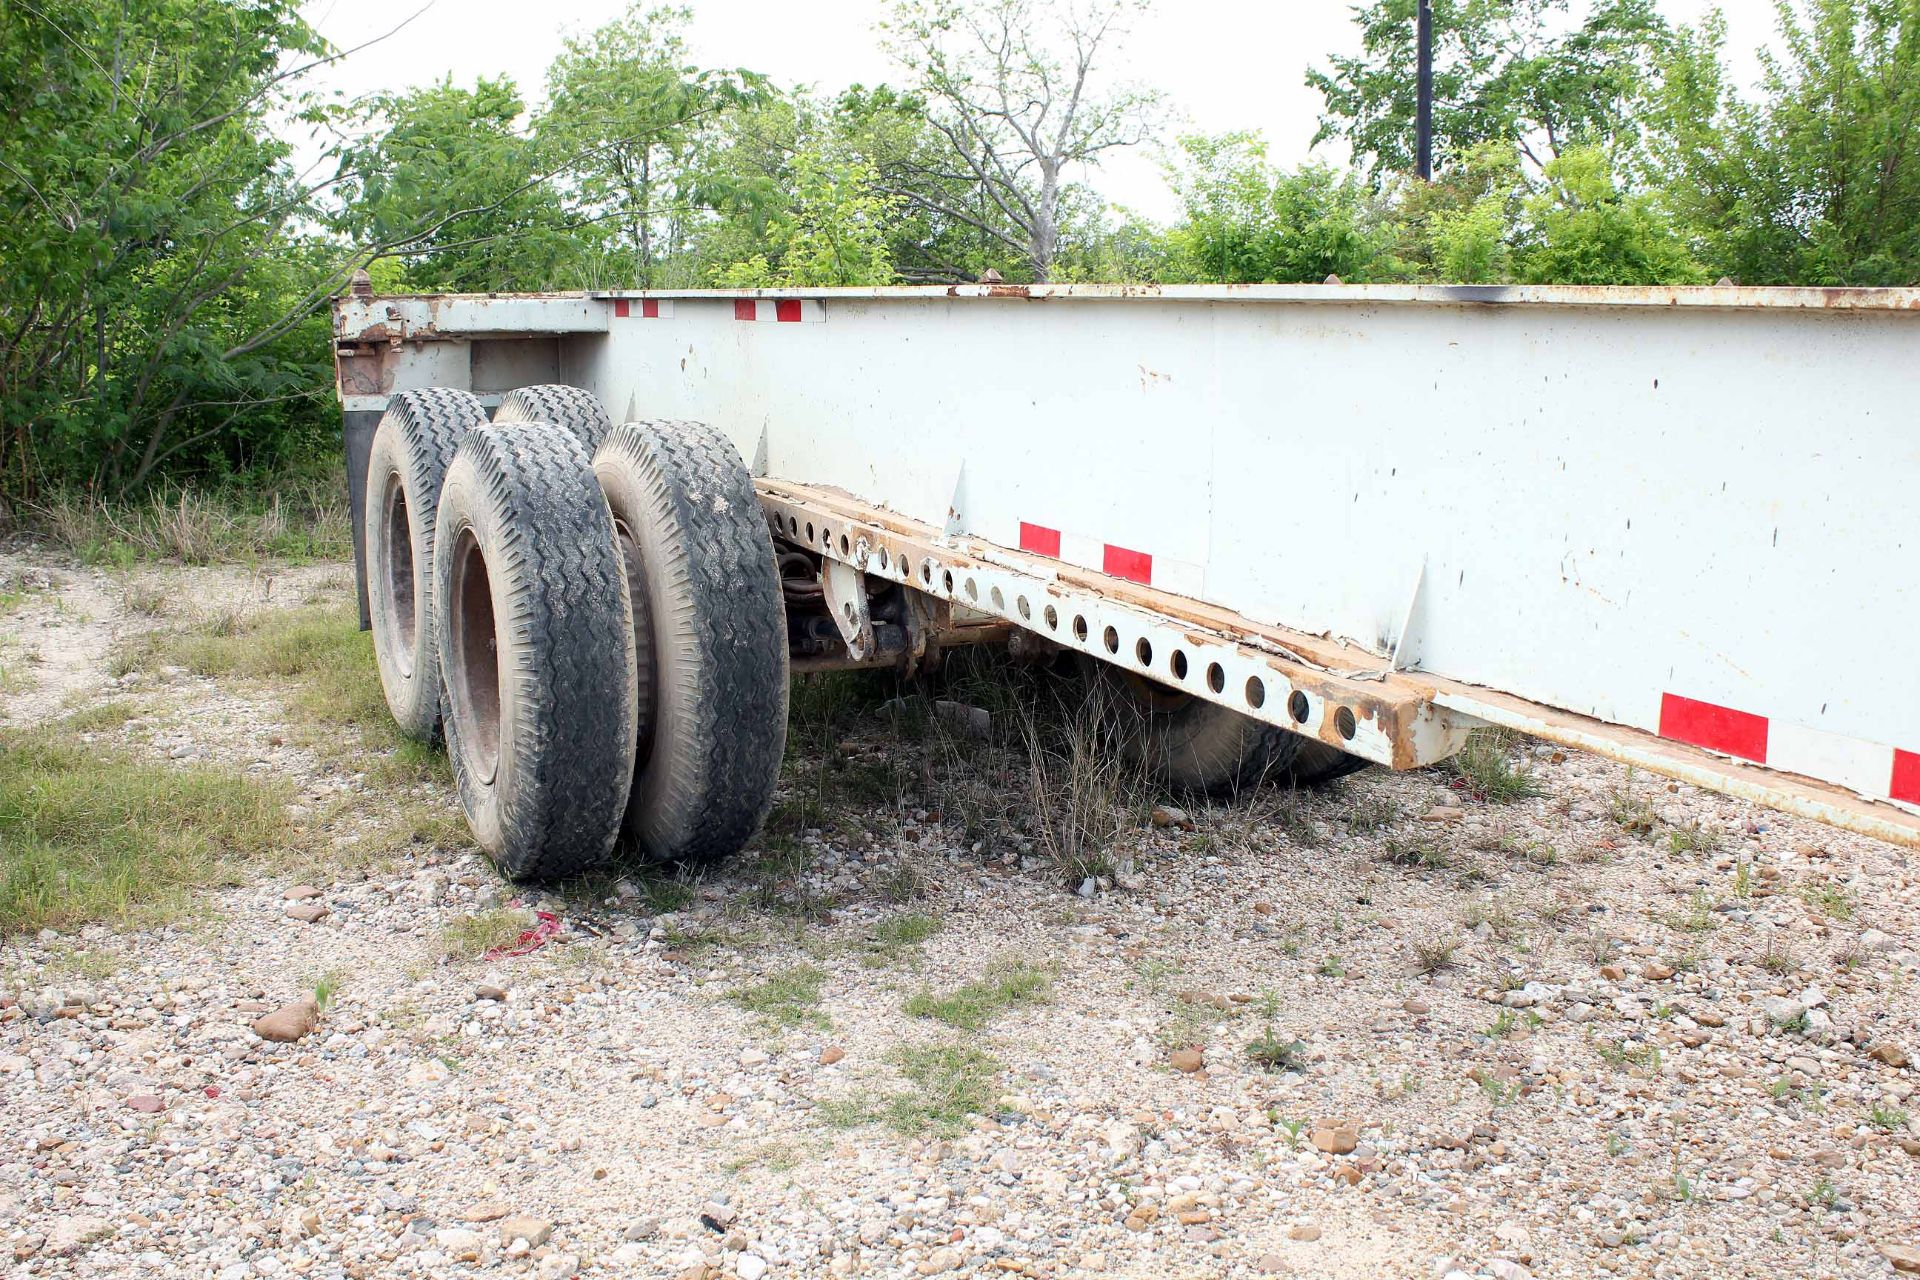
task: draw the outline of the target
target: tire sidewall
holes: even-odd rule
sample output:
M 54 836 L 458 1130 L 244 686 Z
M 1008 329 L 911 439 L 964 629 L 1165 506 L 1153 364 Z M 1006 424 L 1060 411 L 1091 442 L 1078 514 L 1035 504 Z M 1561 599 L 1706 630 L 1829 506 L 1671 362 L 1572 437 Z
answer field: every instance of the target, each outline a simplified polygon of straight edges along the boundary
M 622 837 L 642 849 L 674 846 L 683 833 L 684 819 L 662 802 L 671 788 L 673 770 L 696 769 L 705 758 L 704 728 L 696 714 L 696 699 L 676 695 L 676 691 L 704 689 L 706 674 L 701 642 L 687 609 L 676 607 L 667 587 L 672 576 L 659 570 L 674 554 L 685 554 L 685 536 L 670 495 L 665 502 L 649 502 L 649 491 L 666 494 L 664 487 L 648 485 L 646 476 L 617 459 L 601 455 L 595 459 L 595 471 L 617 532 L 624 528 L 641 561 L 645 600 L 634 604 L 636 617 L 644 610 L 648 634 L 635 639 L 649 646 L 656 697 L 651 704 L 645 747 L 639 754 Z
M 449 710 L 444 725 L 447 750 L 461 804 L 476 842 L 498 862 L 505 846 L 502 797 L 510 792 L 515 714 L 513 702 L 519 683 L 508 668 L 512 647 L 496 645 L 501 691 L 498 752 L 492 779 L 481 778 L 472 766 L 468 745 L 461 740 L 460 718 Z M 436 528 L 438 544 L 447 553 L 436 557 L 433 577 L 435 602 L 450 600 L 456 559 L 454 551 L 470 531 L 489 564 L 489 585 L 497 631 L 504 605 L 494 549 L 498 534 L 497 513 L 483 495 L 470 460 L 462 457 L 448 471 L 442 491 Z M 437 655 L 442 671 L 451 671 L 458 657 L 452 652 L 452 627 L 436 628 Z M 509 875 L 517 874 L 515 867 L 502 866 Z
M 403 732 L 416 738 L 433 739 L 440 730 L 438 665 L 432 585 L 435 577 L 433 547 L 435 496 L 423 493 L 417 466 L 410 466 L 403 429 L 391 414 L 380 424 L 370 453 L 363 535 L 368 583 L 369 614 L 377 666 L 388 705 Z M 387 517 L 396 488 L 406 502 L 409 545 L 413 568 L 413 644 L 403 644 L 397 604 L 389 589 L 389 570 L 393 549 Z M 405 669 L 396 659 L 403 653 L 407 660 Z

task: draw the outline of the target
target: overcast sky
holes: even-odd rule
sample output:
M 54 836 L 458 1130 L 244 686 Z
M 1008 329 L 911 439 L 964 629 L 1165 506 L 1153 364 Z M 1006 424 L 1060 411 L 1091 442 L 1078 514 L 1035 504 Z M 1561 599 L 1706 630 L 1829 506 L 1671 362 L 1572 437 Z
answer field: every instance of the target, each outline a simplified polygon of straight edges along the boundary
M 1116 74 L 1160 88 L 1178 113 L 1179 125 L 1211 132 L 1253 128 L 1265 134 L 1273 160 L 1291 166 L 1307 158 L 1321 100 L 1303 83 L 1306 69 L 1358 46 L 1348 0 L 1159 0 L 1113 68 Z M 398 89 L 452 75 L 458 83 L 501 72 L 512 75 L 531 105 L 540 98 L 546 68 L 567 34 L 588 32 L 626 8 L 622 0 L 312 0 L 303 11 L 336 46 L 349 48 L 388 30 L 409 13 L 425 9 L 397 34 L 334 65 L 320 84 L 353 95 L 380 88 Z M 702 65 L 745 67 L 768 74 L 784 85 L 809 85 L 829 94 L 855 82 L 871 84 L 898 77 L 877 44 L 873 25 L 886 8 L 884 0 L 693 0 L 689 44 Z M 1108 198 L 1162 219 L 1171 215 L 1171 201 L 1150 153 L 1116 158 L 1095 179 Z M 1770 37 L 1772 0 L 1721 0 L 1743 81 L 1754 73 L 1750 51 Z M 1669 20 L 1690 23 L 1711 7 L 1710 0 L 1660 0 Z

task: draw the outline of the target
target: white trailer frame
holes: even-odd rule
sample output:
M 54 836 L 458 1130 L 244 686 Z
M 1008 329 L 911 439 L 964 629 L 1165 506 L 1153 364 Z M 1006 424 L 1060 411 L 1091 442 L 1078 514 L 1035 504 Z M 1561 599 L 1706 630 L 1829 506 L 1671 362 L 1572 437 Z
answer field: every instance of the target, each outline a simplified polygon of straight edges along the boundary
M 357 532 L 366 443 L 391 393 L 441 385 L 492 397 L 534 382 L 573 383 L 598 393 L 616 418 L 699 418 L 724 430 L 751 464 L 774 533 L 850 571 L 900 583 L 1200 697 L 1398 769 L 1451 755 L 1474 725 L 1498 724 L 1888 840 L 1920 846 L 1920 666 L 1897 655 L 1920 626 L 1920 419 L 1920 290 L 1298 286 L 990 286 L 941 288 L 342 298 L 335 328 Z M 1895 653 L 1875 661 L 1865 637 L 1886 637 Z

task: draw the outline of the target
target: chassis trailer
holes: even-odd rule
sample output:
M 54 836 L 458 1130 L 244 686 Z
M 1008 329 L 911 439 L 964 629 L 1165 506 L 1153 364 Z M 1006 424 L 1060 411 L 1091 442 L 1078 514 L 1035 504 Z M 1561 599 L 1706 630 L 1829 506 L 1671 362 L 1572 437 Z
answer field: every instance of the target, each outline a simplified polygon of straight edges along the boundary
M 475 835 L 510 875 L 557 874 L 606 857 L 619 837 L 645 857 L 720 858 L 747 839 L 772 798 L 790 670 L 929 664 L 957 643 L 1077 652 L 1138 701 L 1145 725 L 1117 736 L 1174 783 L 1216 789 L 1277 768 L 1309 783 L 1370 763 L 1405 770 L 1445 759 L 1480 725 L 1508 728 L 1887 840 L 1920 847 L 1920 668 L 1906 652 L 1920 628 L 1920 290 L 1397 286 L 1019 286 L 374 297 L 362 281 L 333 308 L 361 600 L 391 705 L 410 732 L 445 736 Z

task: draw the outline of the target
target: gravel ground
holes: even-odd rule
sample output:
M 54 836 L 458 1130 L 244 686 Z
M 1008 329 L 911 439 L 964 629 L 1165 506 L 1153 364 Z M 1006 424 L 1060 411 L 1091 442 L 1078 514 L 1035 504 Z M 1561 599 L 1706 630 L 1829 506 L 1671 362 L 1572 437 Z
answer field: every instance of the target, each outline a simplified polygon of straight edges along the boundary
M 620 878 L 524 900 L 558 927 L 525 955 L 448 955 L 448 927 L 490 918 L 519 894 L 472 851 L 432 851 L 201 893 L 187 919 L 144 930 L 99 926 L 0 938 L 0 1265 L 8 1275 L 714 1277 L 985 1275 L 1164 1277 L 1877 1276 L 1920 1269 L 1920 1105 L 1907 1055 L 1920 1052 L 1920 875 L 1907 851 L 1544 747 L 1525 751 L 1541 794 L 1506 805 L 1475 801 L 1442 772 L 1361 775 L 1322 795 L 1156 814 L 1122 834 L 1126 871 L 1076 894 L 1016 840 L 983 840 L 919 800 L 848 807 L 784 840 L 777 875 L 767 859 L 684 886 Z M 103 575 L 27 549 L 0 556 L 0 580 L 27 591 L 6 622 L 4 716 L 31 724 L 130 688 L 108 665 L 117 638 L 160 623 L 128 610 L 138 584 L 198 609 L 344 598 L 352 584 L 336 565 L 265 574 L 213 569 Z M 345 792 L 365 825 L 395 800 L 291 745 L 274 689 L 161 673 L 135 677 L 143 715 L 101 736 L 134 749 L 289 776 L 303 808 Z M 1043 988 L 956 1029 L 904 1006 L 1019 961 Z M 329 996 L 313 1031 L 288 1044 L 261 1038 L 254 1021 L 318 989 Z M 969 1064 L 944 1093 L 915 1080 L 916 1049 Z M 842 744 L 858 759 L 915 751 L 875 722 Z M 889 1099 L 968 1119 L 917 1127 Z M 1012 810 L 1022 775 L 987 772 Z

